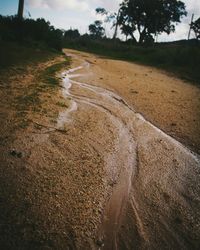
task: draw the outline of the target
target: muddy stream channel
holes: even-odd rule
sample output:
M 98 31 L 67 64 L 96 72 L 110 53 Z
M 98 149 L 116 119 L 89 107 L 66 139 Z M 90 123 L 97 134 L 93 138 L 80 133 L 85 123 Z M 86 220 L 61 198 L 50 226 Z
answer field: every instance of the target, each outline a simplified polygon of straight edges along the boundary
M 60 113 L 57 122 L 57 127 L 61 129 L 73 120 L 80 107 L 85 106 L 85 112 L 91 108 L 98 112 L 102 112 L 108 119 L 111 125 L 115 128 L 114 132 L 113 150 L 107 154 L 103 155 L 107 177 L 113 181 L 106 202 L 102 216 L 102 223 L 98 226 L 97 239 L 97 243 L 91 245 L 91 249 L 186 249 L 198 249 L 200 245 L 200 190 L 199 186 L 200 180 L 200 165 L 199 156 L 196 155 L 183 145 L 144 119 L 142 115 L 135 112 L 134 107 L 130 107 L 123 98 L 110 90 L 87 83 L 87 78 L 92 76 L 91 64 L 79 58 L 80 66 L 73 68 L 62 73 L 62 92 L 64 97 L 71 100 L 69 108 Z M 104 131 L 102 131 L 102 138 L 104 135 Z M 94 140 L 98 140 L 97 136 Z

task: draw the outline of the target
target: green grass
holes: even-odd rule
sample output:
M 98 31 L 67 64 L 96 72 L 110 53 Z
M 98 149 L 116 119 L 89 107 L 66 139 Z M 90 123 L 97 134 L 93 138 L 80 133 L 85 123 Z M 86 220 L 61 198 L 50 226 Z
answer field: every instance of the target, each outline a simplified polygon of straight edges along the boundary
M 90 52 L 113 59 L 119 59 L 134 62 L 145 65 L 153 66 L 167 71 L 176 75 L 181 78 L 189 81 L 196 84 L 200 85 L 200 46 L 193 44 L 189 44 L 185 43 L 181 44 L 176 43 L 162 44 L 156 44 L 151 47 L 145 47 L 130 45 L 124 43 L 109 41 L 110 40 L 104 41 L 105 40 L 99 41 L 91 40 L 81 40 L 74 42 L 65 42 L 65 47 L 71 48 L 83 51 Z
M 69 66 L 70 61 L 69 58 L 66 57 L 65 60 L 66 61 L 60 62 L 49 67 L 44 70 L 39 77 L 40 80 L 44 83 L 49 85 L 50 86 L 58 86 L 60 81 L 56 74 L 60 71 L 65 67 Z
M 40 72 L 39 73 L 36 77 L 33 84 L 28 87 L 21 95 L 16 98 L 15 103 L 13 103 L 13 105 L 17 105 L 17 109 L 21 112 L 18 114 L 22 117 L 26 116 L 26 112 L 30 110 L 31 110 L 36 113 L 42 113 L 46 114 L 47 110 L 42 109 L 41 105 L 42 101 L 40 98 L 41 93 L 43 92 L 47 92 L 52 93 L 49 87 L 54 87 L 59 86 L 59 78 L 57 74 L 60 70 L 69 65 L 69 59 L 65 56 L 65 60 L 56 64 L 54 64 L 48 67 L 44 70 Z M 65 103 L 60 102 L 56 104 L 62 107 L 68 107 L 67 103 Z
M 66 108 L 70 107 L 69 106 L 69 103 L 66 103 L 66 100 L 65 102 L 63 101 L 59 101 L 61 102 L 57 102 L 56 104 L 61 107 Z
M 49 88 L 53 86 L 59 86 L 59 78 L 57 74 L 62 69 L 69 66 L 69 58 L 58 52 L 57 52 L 43 48 L 28 47 L 22 46 L 17 43 L 7 43 L 0 41 L 0 75 L 3 83 L 9 87 L 7 84 L 8 80 L 8 76 L 13 75 L 24 75 L 32 73 L 28 71 L 32 68 L 34 77 L 28 87 L 24 86 L 19 93 L 19 95 L 14 98 L 11 105 L 13 108 L 17 110 L 16 114 L 20 122 L 19 126 L 23 127 L 24 129 L 27 125 L 25 118 L 28 112 L 31 111 L 35 113 L 42 113 L 46 114 L 48 112 L 41 107 L 42 100 L 40 99 L 41 93 L 48 93 L 52 94 L 54 90 Z M 50 66 L 43 70 L 37 67 L 41 63 L 45 63 L 57 57 L 61 58 L 62 61 L 54 64 Z M 59 105 L 63 107 L 68 104 L 59 103 Z M 26 67 L 30 65 L 30 68 Z
M 44 62 L 60 54 L 58 52 L 51 50 L 45 49 L 41 47 L 40 48 L 40 44 L 30 47 L 23 46 L 17 43 L 13 42 L 8 42 L 0 41 L 0 70 L 5 70 L 9 68 L 14 66 L 18 66 L 19 70 L 23 70 L 25 66 L 33 63 Z

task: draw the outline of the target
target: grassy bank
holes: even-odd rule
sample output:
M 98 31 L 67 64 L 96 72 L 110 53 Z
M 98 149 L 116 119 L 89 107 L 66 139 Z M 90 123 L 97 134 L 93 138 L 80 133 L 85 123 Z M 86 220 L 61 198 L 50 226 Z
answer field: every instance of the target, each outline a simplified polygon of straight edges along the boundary
M 60 87 L 60 80 L 58 74 L 61 70 L 69 67 L 70 59 L 60 52 L 51 50 L 46 48 L 37 48 L 34 46 L 30 47 L 26 47 L 13 42 L 7 43 L 3 43 L 1 40 L 0 59 L 0 86 L 2 91 L 6 97 L 6 93 L 16 88 L 15 95 L 9 103 L 9 107 L 5 114 L 9 113 L 13 108 L 16 115 L 15 120 L 15 128 L 17 129 L 21 128 L 23 129 L 30 125 L 30 120 L 26 117 L 29 113 L 40 116 L 51 116 L 58 117 L 58 111 L 55 112 L 47 107 L 42 107 L 44 100 L 44 96 L 48 96 L 47 100 L 57 94 L 58 90 Z M 57 105 L 58 100 L 54 104 L 54 106 L 61 106 L 59 102 Z M 10 132 L 11 134 L 15 132 Z
M 55 64 L 45 69 L 41 74 L 39 78 L 39 80 L 41 80 L 45 83 L 51 86 L 58 86 L 60 81 L 58 77 L 56 77 L 56 74 L 63 69 L 68 67 L 70 62 L 69 58 L 65 58 L 65 60 L 61 62 Z
M 7 69 L 13 66 L 21 65 L 25 65 L 33 63 L 41 62 L 45 62 L 45 61 L 54 57 L 60 54 L 59 52 L 43 48 L 42 48 L 40 44 L 33 46 L 25 46 L 15 42 L 10 42 L 0 41 L 0 70 Z
M 179 77 L 194 83 L 200 85 L 200 46 L 195 44 L 179 43 L 157 44 L 151 47 L 143 47 L 131 45 L 126 44 L 118 41 L 106 40 L 97 41 L 89 39 L 80 39 L 76 41 L 65 41 L 64 46 L 70 48 L 90 52 L 104 56 L 114 59 L 120 59 L 138 63 L 153 66 L 167 71 L 175 74 Z
M 48 248 L 49 242 L 55 238 L 55 228 L 53 219 L 52 228 L 48 222 L 48 216 L 50 205 L 45 201 L 53 198 L 51 191 L 48 195 L 44 188 L 54 187 L 55 180 L 55 176 L 49 168 L 50 164 L 47 162 L 47 158 L 52 162 L 53 157 L 50 149 L 54 143 L 48 137 L 54 133 L 57 139 L 57 133 L 65 134 L 66 130 L 61 130 L 57 129 L 57 120 L 60 112 L 68 106 L 68 100 L 64 99 L 60 90 L 57 71 L 64 69 L 69 65 L 69 61 L 67 57 L 49 50 L 36 47 L 28 47 L 22 46 L 16 43 L 1 43 L 1 47 L 0 56 L 1 60 L 0 81 L 1 116 L 0 137 L 1 162 L 0 175 L 0 243 L 1 249 L 43 249 Z M 44 156 L 47 150 L 50 152 L 49 158 Z M 32 155 L 35 151 L 35 160 L 32 160 Z M 40 159 L 43 165 L 39 171 L 40 163 Z M 40 146 L 45 145 L 44 150 Z M 40 207 L 45 204 L 44 208 Z

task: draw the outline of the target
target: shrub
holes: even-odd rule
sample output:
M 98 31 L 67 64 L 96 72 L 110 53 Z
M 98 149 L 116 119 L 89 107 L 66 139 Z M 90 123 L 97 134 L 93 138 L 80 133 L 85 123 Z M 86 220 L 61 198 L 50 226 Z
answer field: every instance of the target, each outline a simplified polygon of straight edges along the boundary
M 62 48 L 62 31 L 54 28 L 55 27 L 51 26 L 49 22 L 45 21 L 45 19 L 41 18 L 40 18 L 36 20 L 30 19 L 19 19 L 15 16 L 9 16 L 5 17 L 0 15 L 0 39 L 4 41 L 14 41 L 22 43 L 29 43 L 40 42 L 45 45 L 49 47 L 57 50 L 61 50 Z

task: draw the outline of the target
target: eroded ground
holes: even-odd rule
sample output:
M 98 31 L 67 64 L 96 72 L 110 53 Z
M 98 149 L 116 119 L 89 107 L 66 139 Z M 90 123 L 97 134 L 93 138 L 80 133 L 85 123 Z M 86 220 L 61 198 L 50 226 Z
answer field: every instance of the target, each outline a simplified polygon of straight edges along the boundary
M 2 75 L 1 94 L 2 123 L 1 128 L 1 149 L 0 192 L 0 222 L 1 244 L 4 249 L 161 249 L 198 249 L 200 242 L 200 168 L 199 156 L 189 150 L 186 146 L 199 153 L 200 111 L 199 107 L 200 89 L 154 69 L 120 61 L 115 61 L 66 49 L 65 53 L 73 58 L 70 67 L 75 70 L 63 70 L 60 81 L 60 86 L 53 88 L 45 85 L 37 75 L 50 65 L 64 59 L 58 58 L 54 61 L 28 69 L 24 73 L 12 72 Z M 166 134 L 172 135 L 177 141 Z

